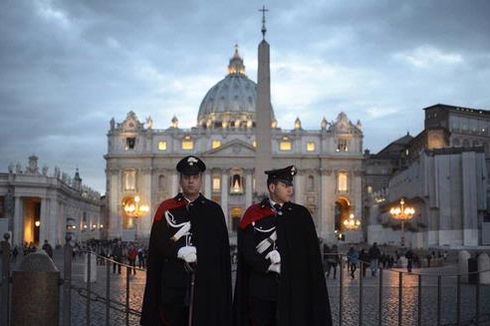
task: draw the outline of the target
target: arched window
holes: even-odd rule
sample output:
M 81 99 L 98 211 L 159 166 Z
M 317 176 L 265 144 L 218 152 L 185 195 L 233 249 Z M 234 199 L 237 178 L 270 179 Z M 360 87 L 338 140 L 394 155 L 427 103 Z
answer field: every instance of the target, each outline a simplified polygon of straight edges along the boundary
M 243 177 L 239 174 L 233 174 L 231 178 L 230 189 L 230 193 L 235 194 L 239 194 L 243 193 Z
M 464 148 L 470 147 L 469 142 L 469 140 L 468 139 L 464 139 L 462 144 Z

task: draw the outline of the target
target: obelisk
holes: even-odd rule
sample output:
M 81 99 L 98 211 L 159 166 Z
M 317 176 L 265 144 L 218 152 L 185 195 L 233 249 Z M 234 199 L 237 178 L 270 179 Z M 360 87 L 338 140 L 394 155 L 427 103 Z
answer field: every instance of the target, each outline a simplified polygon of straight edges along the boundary
M 264 7 L 259 10 L 263 12 L 262 21 L 262 30 L 263 39 L 260 43 L 258 49 L 257 93 L 256 108 L 256 154 L 255 177 L 255 187 L 256 199 L 267 193 L 266 178 L 264 171 L 272 169 L 272 155 L 271 138 L 272 134 L 271 130 L 272 118 L 270 85 L 270 48 L 265 39 L 266 30 L 265 23 L 265 12 L 268 10 Z

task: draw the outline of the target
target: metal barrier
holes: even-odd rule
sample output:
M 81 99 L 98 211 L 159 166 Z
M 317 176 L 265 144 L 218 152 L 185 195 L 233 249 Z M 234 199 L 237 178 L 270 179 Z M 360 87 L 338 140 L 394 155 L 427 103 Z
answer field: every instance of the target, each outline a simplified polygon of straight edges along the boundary
M 1 268 L 0 275 L 0 326 L 8 326 L 10 322 L 9 320 L 10 314 L 10 258 L 11 254 L 10 249 L 10 245 L 8 241 L 10 236 L 7 232 L 4 236 L 4 241 L 1 241 L 0 246 L 0 258 L 1 262 L 0 264 Z
M 115 311 L 124 314 L 124 321 L 126 325 L 130 325 L 130 316 L 141 317 L 141 302 L 139 302 L 137 308 L 130 307 L 130 298 L 131 294 L 130 290 L 131 274 L 136 271 L 147 273 L 145 269 L 122 263 L 117 261 L 97 254 L 88 250 L 82 250 L 82 253 L 87 256 L 86 273 L 86 282 L 85 287 L 74 285 L 72 281 L 71 274 L 72 259 L 73 255 L 71 245 L 65 247 L 65 295 L 64 302 L 68 302 L 64 309 L 64 325 L 70 325 L 72 317 L 71 300 L 71 290 L 78 294 L 81 298 L 85 299 L 85 319 L 86 325 L 93 325 L 92 320 L 92 310 L 91 308 L 93 303 L 99 302 L 105 305 L 104 314 L 105 325 L 111 325 L 111 311 Z M 121 268 L 126 270 L 125 285 L 125 303 L 111 299 L 111 265 L 117 265 L 117 269 Z M 92 270 L 91 265 L 93 258 L 101 260 L 105 266 L 105 294 L 102 295 L 92 288 L 91 276 Z
M 337 281 L 327 280 L 334 323 L 340 325 L 403 325 L 407 324 L 426 325 L 481 325 L 490 323 L 490 286 L 478 282 L 474 284 L 462 282 L 462 276 L 486 273 L 490 270 L 483 270 L 466 274 L 447 274 L 424 272 L 410 272 L 397 268 L 390 269 L 378 268 L 376 276 L 364 276 L 363 270 L 368 268 L 369 263 L 360 261 L 354 278 L 350 279 L 349 273 L 344 273 L 346 259 L 344 254 L 333 254 L 339 257 L 339 277 Z M 87 264 L 82 267 L 86 269 L 87 283 L 83 282 L 73 274 L 73 250 L 67 237 L 67 243 L 64 247 L 62 294 L 62 309 L 60 314 L 62 325 L 72 325 L 75 309 L 82 309 L 82 317 L 79 310 L 75 324 L 98 325 L 124 324 L 131 325 L 141 314 L 141 296 L 133 296 L 131 289 L 131 274 L 133 270 L 145 273 L 145 270 L 98 255 L 90 251 L 83 251 L 87 258 Z M 0 326 L 9 326 L 10 296 L 10 247 L 6 238 L 1 244 L 1 256 Z M 97 266 L 98 271 L 105 272 L 105 284 L 94 286 L 90 281 L 92 271 L 90 267 L 92 258 L 100 260 L 105 266 Z M 112 288 L 111 268 L 114 263 L 126 270 L 124 279 L 117 275 L 118 289 Z M 119 288 L 124 295 L 119 301 L 111 297 Z M 120 314 L 117 322 L 114 318 L 114 313 Z M 94 309 L 96 305 L 102 305 L 102 309 Z M 73 300 L 82 303 L 73 305 Z
M 490 307 L 490 285 L 484 285 L 479 282 L 475 284 L 461 283 L 462 274 L 440 274 L 424 272 L 410 272 L 397 268 L 388 269 L 377 266 L 378 277 L 369 285 L 377 287 L 377 309 L 370 309 L 377 311 L 376 316 L 371 315 L 365 320 L 363 312 L 367 305 L 364 301 L 365 279 L 363 269 L 369 267 L 371 263 L 359 260 L 358 287 L 358 304 L 356 308 L 358 312 L 357 325 L 368 325 L 396 325 L 413 324 L 403 320 L 407 316 L 416 316 L 415 324 L 420 325 L 442 325 L 446 326 L 455 325 L 481 325 L 490 323 L 490 309 L 481 312 L 481 292 L 483 286 L 487 290 L 485 298 L 486 302 L 486 307 Z M 346 266 L 346 254 L 337 254 L 324 254 L 324 258 L 334 255 L 339 257 L 338 301 L 332 299 L 335 295 L 334 286 L 329 286 L 330 303 L 338 306 L 337 325 L 356 324 L 345 320 L 347 314 L 345 310 L 345 279 L 343 271 Z M 454 306 L 455 318 L 451 320 L 447 315 L 443 324 L 442 304 L 443 300 L 443 288 L 447 291 L 455 288 Z M 393 288 L 397 291 L 397 312 L 395 318 L 386 318 L 386 302 L 387 292 Z M 417 304 L 416 311 L 404 311 L 404 292 L 415 288 L 417 293 L 416 300 Z M 473 303 L 474 311 L 468 319 L 468 311 L 464 320 L 462 305 L 464 301 L 462 297 L 463 285 L 467 293 L 464 298 Z M 425 298 L 433 299 L 433 304 L 429 303 L 423 304 L 423 290 L 436 287 L 436 291 L 427 291 Z M 390 278 L 398 283 L 396 287 L 384 284 L 384 278 Z M 405 284 L 404 280 L 410 277 L 416 279 L 416 285 Z M 423 312 L 426 308 L 428 317 L 434 316 L 436 320 L 430 321 L 424 320 Z M 490 270 L 480 270 L 464 274 L 469 275 L 488 273 Z M 443 280 L 449 281 L 453 280 L 453 283 L 443 286 Z M 431 298 L 434 294 L 436 298 Z M 369 304 L 373 304 L 372 299 Z

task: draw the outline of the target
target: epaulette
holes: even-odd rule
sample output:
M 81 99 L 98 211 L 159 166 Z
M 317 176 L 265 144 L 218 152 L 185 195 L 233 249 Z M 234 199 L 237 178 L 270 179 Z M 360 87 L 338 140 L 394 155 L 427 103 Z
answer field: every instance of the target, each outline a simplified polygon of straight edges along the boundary
M 162 202 L 157 210 L 155 214 L 154 221 L 155 222 L 164 219 L 164 213 L 169 210 L 182 207 L 186 205 L 187 201 L 180 194 L 176 196 L 176 197 L 168 199 Z
M 243 217 L 240 222 L 240 229 L 244 229 L 253 223 L 267 217 L 275 215 L 275 211 L 268 205 L 263 200 L 261 203 L 250 206 L 246 211 Z

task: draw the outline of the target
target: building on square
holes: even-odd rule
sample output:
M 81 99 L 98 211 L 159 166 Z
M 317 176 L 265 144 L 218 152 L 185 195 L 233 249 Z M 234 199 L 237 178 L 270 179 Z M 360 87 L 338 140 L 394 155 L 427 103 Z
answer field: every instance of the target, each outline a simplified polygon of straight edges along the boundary
M 227 76 L 210 88 L 204 96 L 197 113 L 195 126 L 185 129 L 180 127 L 178 117 L 174 117 L 166 129 L 156 129 L 150 117 L 144 122 L 131 111 L 120 123 L 112 119 L 108 133 L 108 149 L 106 154 L 107 206 L 109 217 L 108 238 L 121 237 L 126 240 L 149 238 L 153 216 L 161 201 L 177 194 L 179 190 L 179 176 L 175 169 L 177 162 L 187 155 L 196 155 L 203 159 L 207 166 L 203 179 L 202 193 L 222 206 L 232 239 L 246 209 L 257 197 L 259 185 L 265 188 L 263 173 L 263 168 L 272 169 L 294 164 L 299 171 L 295 179 L 294 201 L 307 207 L 312 214 L 319 236 L 329 241 L 335 241 L 338 234 L 343 232 L 348 240 L 361 242 L 362 234 L 361 230 L 345 232 L 342 222 L 352 214 L 361 219 L 362 209 L 362 187 L 363 135 L 361 122 L 352 123 L 345 113 L 332 114 L 326 110 L 325 115 L 335 119 L 318 118 L 318 129 L 312 130 L 303 129 L 299 116 L 291 129 L 281 128 L 276 119 L 278 112 L 273 110 L 269 99 L 270 89 L 269 60 L 267 43 L 264 39 L 259 45 L 258 75 L 264 74 L 257 84 L 247 76 L 243 59 L 237 48 L 229 62 Z
M 367 229 L 368 242 L 393 243 L 400 243 L 400 223 L 393 221 L 388 211 L 403 198 L 416 212 L 413 219 L 405 224 L 407 244 L 415 247 L 466 246 L 472 247 L 490 244 L 490 217 L 488 213 L 489 187 L 488 169 L 489 165 L 490 123 L 490 111 L 439 104 L 425 108 L 425 129 L 415 137 L 408 135 L 390 144 L 378 154 L 366 154 L 364 167 L 365 173 L 365 214 L 370 217 Z
M 52 245 L 61 245 L 65 243 L 65 236 L 70 233 L 77 242 L 100 237 L 105 226 L 101 216 L 101 198 L 99 193 L 82 184 L 82 180 L 78 170 L 72 178 L 57 167 L 51 172 L 46 165 L 39 169 L 37 156 L 31 155 L 27 166 L 23 169 L 20 163 L 9 165 L 8 172 L 0 174 L 0 234 L 10 232 L 12 245 L 21 245 L 26 242 L 41 246 L 46 239 Z

